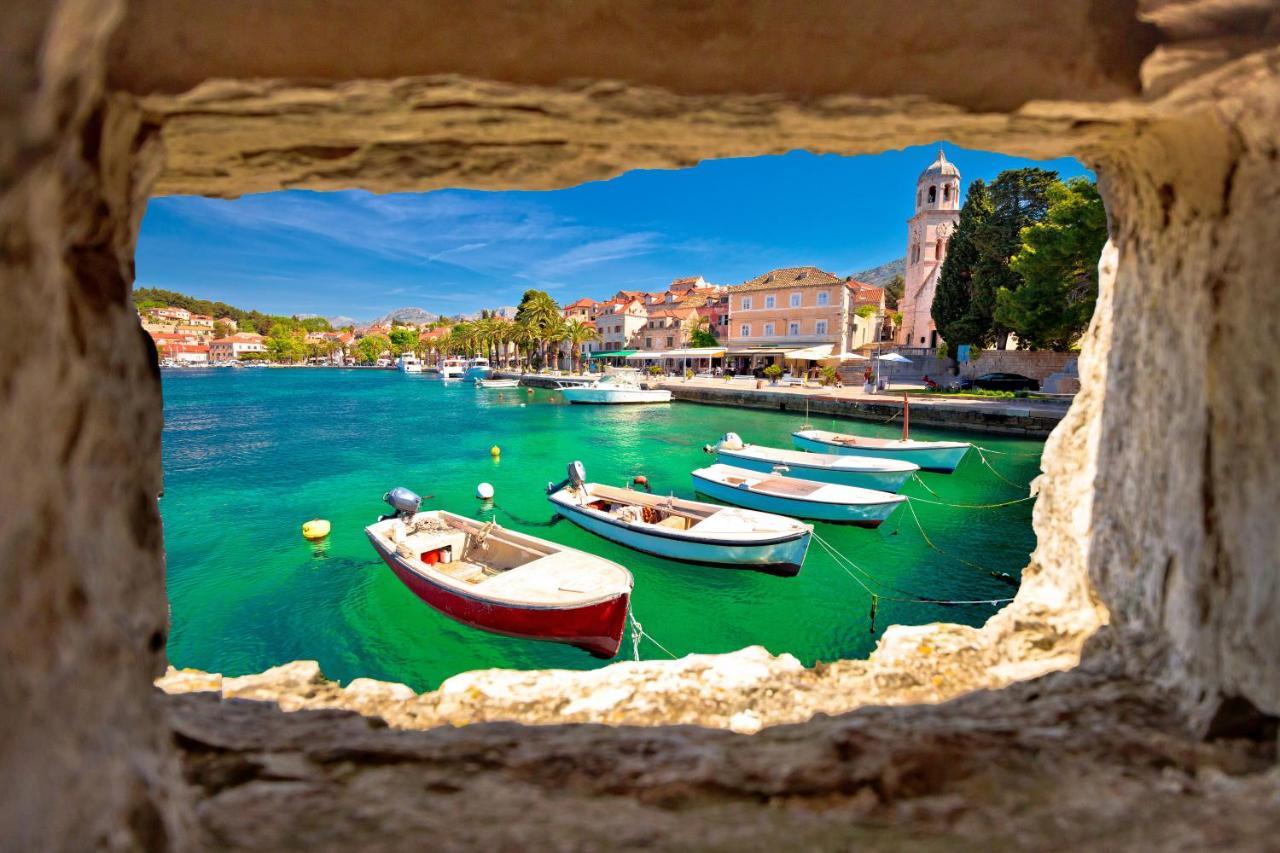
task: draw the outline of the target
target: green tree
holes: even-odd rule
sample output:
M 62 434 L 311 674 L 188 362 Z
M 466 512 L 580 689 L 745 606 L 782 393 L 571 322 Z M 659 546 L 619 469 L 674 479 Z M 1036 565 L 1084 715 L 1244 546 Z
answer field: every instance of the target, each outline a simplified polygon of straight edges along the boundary
M 1044 220 L 1022 230 L 1022 249 L 1011 259 L 1011 267 L 1023 280 L 1018 289 L 1001 288 L 997 294 L 996 321 L 1017 333 L 1020 343 L 1032 348 L 1066 351 L 1075 345 L 1091 319 L 1097 297 L 1099 256 L 1107 237 L 1106 213 L 1096 184 L 1086 178 L 1078 177 L 1048 189 L 1048 206 Z
M 419 336 L 416 330 L 404 327 L 396 327 L 391 329 L 389 336 L 391 354 L 397 357 L 405 352 L 413 350 L 418 343 Z
M 949 241 L 946 257 L 939 272 L 931 311 L 934 322 L 942 338 L 950 342 L 984 345 L 990 341 L 990 325 L 973 306 L 974 276 L 979 273 L 982 257 L 975 238 L 991 216 L 991 199 L 984 181 L 977 179 L 970 184 L 966 200 L 961 209 L 957 226 Z M 901 325 L 900 317 L 896 322 Z
M 896 309 L 903 294 L 905 285 L 905 280 L 903 274 L 897 274 L 886 283 L 884 287 L 885 291 L 886 309 Z
M 215 322 L 213 328 L 213 333 L 215 338 L 224 338 L 232 334 L 232 328 L 223 322 Z
M 593 326 L 578 319 L 568 321 L 567 328 L 567 335 L 571 345 L 571 369 L 580 372 L 583 346 L 590 341 L 598 339 L 597 331 Z
M 361 338 L 355 342 L 353 355 L 360 364 L 375 364 L 382 354 L 391 349 L 391 342 L 386 336 L 379 334 L 372 334 Z
M 273 361 L 280 363 L 294 363 L 304 360 L 308 354 L 303 333 L 299 330 L 291 330 L 282 326 L 274 329 L 272 335 L 266 340 L 267 350 Z
M 1022 285 L 1022 277 L 1010 267 L 1010 260 L 1022 247 L 1021 230 L 1045 217 L 1048 207 L 1048 189 L 1058 183 L 1056 172 L 1035 168 L 1004 170 L 988 187 L 979 180 L 972 183 L 938 279 L 932 311 L 934 320 L 943 338 L 956 345 L 967 343 L 985 346 L 994 343 L 1003 348 L 1010 329 L 995 320 L 996 294 L 1001 288 L 1013 291 Z
M 560 307 L 546 292 L 534 289 L 525 290 L 517 310 L 515 318 L 517 323 L 523 323 L 537 341 L 539 354 L 538 364 L 542 367 L 546 362 L 546 346 L 548 342 L 547 333 L 556 328 L 556 322 L 562 320 Z

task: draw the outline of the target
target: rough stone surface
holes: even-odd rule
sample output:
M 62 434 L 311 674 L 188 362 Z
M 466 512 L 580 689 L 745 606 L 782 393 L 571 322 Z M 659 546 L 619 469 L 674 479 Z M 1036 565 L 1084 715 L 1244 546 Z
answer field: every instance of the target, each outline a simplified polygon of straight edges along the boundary
M 522 845 L 532 836 L 574 849 L 638 844 L 700 846 L 1193 847 L 1267 848 L 1276 837 L 1275 715 L 1280 714 L 1278 465 L 1276 245 L 1280 245 L 1280 10 L 1266 0 L 927 3 L 949 26 L 934 31 L 896 2 L 797 8 L 775 3 L 458 5 L 175 0 L 22 0 L 0 35 L 0 287 L 0 479 L 0 770 L 12 784 L 0 804 L 4 844 L 20 848 L 319 847 Z M 873 659 L 806 671 L 756 652 L 578 674 L 472 674 L 422 697 L 390 685 L 335 686 L 306 663 L 236 680 L 175 673 L 187 688 L 218 685 L 224 695 L 151 696 L 166 634 L 158 511 L 160 402 L 153 357 L 129 309 L 132 243 L 149 192 L 245 193 L 289 186 L 390 191 L 450 186 L 546 188 L 713 157 L 793 150 L 859 153 L 938 139 L 1034 156 L 1076 154 L 1098 172 L 1112 222 L 1096 314 L 1080 360 L 1081 394 L 1048 442 L 1035 517 L 1038 543 L 1015 602 L 978 630 L 938 625 L 889 632 Z M 477 726 L 399 731 L 487 719 L 645 723 L 650 728 Z M 1035 680 L 933 706 L 902 707 L 1039 676 Z M 382 715 L 390 730 L 341 709 Z M 1245 738 L 1198 744 L 1188 734 Z

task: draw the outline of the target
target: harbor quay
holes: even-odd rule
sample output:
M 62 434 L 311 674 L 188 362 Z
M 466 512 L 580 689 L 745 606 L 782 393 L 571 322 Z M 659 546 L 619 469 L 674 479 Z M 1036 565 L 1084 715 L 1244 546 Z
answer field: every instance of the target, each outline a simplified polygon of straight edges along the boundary
M 710 405 L 795 412 L 812 416 L 831 416 L 877 422 L 899 422 L 903 408 L 903 393 L 910 395 L 910 416 L 912 425 L 1023 436 L 1031 438 L 1046 438 L 1067 413 L 1070 396 L 1016 399 L 983 399 L 960 397 L 937 399 L 919 394 L 921 387 L 910 385 L 869 394 L 860 387 L 801 386 L 764 384 L 758 388 L 756 380 L 692 379 L 668 379 L 651 380 L 651 386 L 671 390 L 673 400 Z M 594 377 L 496 371 L 495 376 L 518 379 L 523 386 L 553 390 L 566 385 L 589 383 Z

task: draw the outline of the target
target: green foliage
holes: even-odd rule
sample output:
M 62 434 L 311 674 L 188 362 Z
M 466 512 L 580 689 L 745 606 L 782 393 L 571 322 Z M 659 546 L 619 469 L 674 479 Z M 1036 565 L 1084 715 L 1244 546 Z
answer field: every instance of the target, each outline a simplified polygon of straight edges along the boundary
M 864 305 L 857 308 L 854 313 L 859 317 L 865 319 L 871 319 L 877 314 L 878 310 L 876 306 L 870 305 Z
M 1024 279 L 1022 286 L 1016 290 L 1001 288 L 997 295 L 996 320 L 1017 333 L 1020 343 L 1032 348 L 1066 351 L 1072 348 L 1086 329 L 1094 309 L 1098 285 L 1097 265 L 1100 253 L 1107 238 L 1106 213 L 1095 184 L 1085 178 L 1075 178 L 1065 184 L 1058 184 L 1049 190 L 1049 207 L 1044 220 L 1022 230 L 1023 249 L 1011 259 L 1011 268 Z
M 163 307 L 170 306 L 183 308 L 194 313 L 205 314 L 216 318 L 229 317 L 237 321 L 240 331 L 269 334 L 274 324 L 297 324 L 292 318 L 269 315 L 256 311 L 247 311 L 219 301 L 203 300 L 170 290 L 143 287 L 134 289 L 133 297 L 138 308 L 142 310 L 146 307 Z
M 897 274 L 884 284 L 886 304 L 886 308 L 891 309 L 896 309 L 903 295 L 905 286 L 905 280 L 903 274 Z
M 375 364 L 384 352 L 391 349 L 391 341 L 386 336 L 379 334 L 371 334 L 359 339 L 355 344 L 352 354 L 358 363 L 365 364 Z
M 265 361 L 269 359 L 269 354 L 264 352 L 244 352 L 237 355 L 237 360 L 240 361 L 250 362 Z
M 781 366 L 777 364 L 771 364 L 765 368 L 763 372 L 765 376 L 772 380 L 778 379 L 782 374 L 783 370 Z
M 1002 171 L 989 187 L 979 180 L 971 185 L 939 276 L 932 311 L 933 318 L 942 337 L 956 345 L 967 343 L 984 347 L 1005 337 L 1011 328 L 995 319 L 996 295 L 1001 288 L 1014 292 L 1022 283 L 1022 276 L 1010 266 L 1011 258 L 1020 251 L 1022 230 L 1044 218 L 1049 206 L 1048 194 L 1051 187 L 1060 185 L 1055 172 L 1034 168 Z
M 833 366 L 827 365 L 820 368 L 821 384 L 829 386 L 834 385 L 838 377 L 838 371 Z
M 302 327 L 305 331 L 313 333 L 333 331 L 333 328 L 326 318 L 320 317 L 310 317 L 300 321 Z
M 282 325 L 275 328 L 266 341 L 267 350 L 272 360 L 281 363 L 294 363 L 306 360 L 308 353 L 303 333 L 300 329 L 288 329 Z
M 397 357 L 407 351 L 411 351 L 417 346 L 419 338 L 418 332 L 414 329 L 397 327 L 390 331 L 389 339 L 391 344 L 390 349 L 393 355 Z
M 648 371 L 650 375 L 657 376 L 661 375 L 663 372 L 663 368 L 659 365 L 654 365 L 648 366 Z
M 704 328 L 697 327 L 692 330 L 690 337 L 690 345 L 695 348 L 710 347 L 717 346 L 719 342 L 714 335 Z
M 213 333 L 215 338 L 224 338 L 233 333 L 230 326 L 221 322 L 215 322 L 213 328 Z
M 939 358 L 949 358 L 949 347 L 946 341 L 944 340 L 939 343 L 936 352 L 936 356 Z

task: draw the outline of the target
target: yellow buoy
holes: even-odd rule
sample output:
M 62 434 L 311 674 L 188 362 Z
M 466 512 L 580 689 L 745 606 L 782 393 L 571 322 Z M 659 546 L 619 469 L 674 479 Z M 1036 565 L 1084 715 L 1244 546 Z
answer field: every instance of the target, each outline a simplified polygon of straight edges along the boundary
M 501 453 L 499 446 L 495 445 L 491 447 L 490 452 L 491 456 L 495 458 L 499 457 Z
M 306 539 L 311 540 L 321 539 L 329 535 L 331 526 L 329 521 L 321 519 L 314 519 L 307 522 L 302 525 L 302 534 Z

